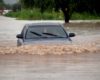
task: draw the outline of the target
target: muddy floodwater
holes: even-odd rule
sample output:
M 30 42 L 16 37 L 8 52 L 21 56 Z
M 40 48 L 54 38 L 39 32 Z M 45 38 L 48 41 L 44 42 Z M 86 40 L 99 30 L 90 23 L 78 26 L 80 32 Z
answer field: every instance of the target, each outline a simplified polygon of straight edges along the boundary
M 16 47 L 16 35 L 22 31 L 23 25 L 27 23 L 41 22 L 43 21 L 30 21 L 16 20 L 13 18 L 9 18 L 1 16 L 0 17 L 0 80 L 67 80 L 100 80 L 100 22 L 99 20 L 87 21 L 72 21 L 68 24 L 64 25 L 67 32 L 74 32 L 76 35 L 76 37 L 72 38 L 72 41 L 71 45 L 65 45 L 61 44 L 53 45 L 45 45 L 43 44 L 39 45 L 35 45 Z M 51 21 L 54 22 L 63 23 L 65 22 L 58 20 L 60 21 Z M 50 21 L 45 21 L 48 22 Z

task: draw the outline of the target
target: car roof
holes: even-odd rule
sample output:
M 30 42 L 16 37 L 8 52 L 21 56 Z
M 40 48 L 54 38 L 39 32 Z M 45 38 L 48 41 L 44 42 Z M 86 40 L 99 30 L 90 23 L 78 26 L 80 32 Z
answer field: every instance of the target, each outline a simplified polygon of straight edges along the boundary
M 26 26 L 33 26 L 37 25 L 35 26 L 42 25 L 55 25 L 60 26 L 58 25 L 62 26 L 63 25 L 59 23 L 47 22 L 36 22 L 38 23 L 34 23 L 26 24 Z

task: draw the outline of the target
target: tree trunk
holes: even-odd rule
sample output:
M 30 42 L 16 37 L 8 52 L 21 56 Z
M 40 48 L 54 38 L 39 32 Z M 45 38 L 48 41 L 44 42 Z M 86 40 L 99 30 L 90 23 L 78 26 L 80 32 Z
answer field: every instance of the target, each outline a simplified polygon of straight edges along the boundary
M 67 8 L 63 8 L 65 9 L 62 9 L 64 15 L 65 21 L 65 23 L 69 23 L 70 18 L 69 9 Z

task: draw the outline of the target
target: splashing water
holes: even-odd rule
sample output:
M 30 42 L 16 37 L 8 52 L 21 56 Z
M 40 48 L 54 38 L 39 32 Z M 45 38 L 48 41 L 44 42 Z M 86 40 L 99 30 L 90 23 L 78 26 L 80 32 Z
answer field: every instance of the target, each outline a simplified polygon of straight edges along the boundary
M 76 54 L 81 53 L 92 53 L 100 51 L 99 47 L 97 47 L 94 45 L 88 44 L 88 46 L 86 45 L 39 45 L 31 46 L 33 45 L 28 46 L 30 45 L 18 47 L 0 47 L 0 54 L 32 54 L 45 55 L 49 54 L 52 55 L 50 54 L 58 55 L 69 54 L 73 54 L 78 53 Z
M 1 17 L 0 20 L 1 24 L 0 29 L 0 46 L 3 46 L 1 47 L 0 48 L 0 54 L 37 54 L 41 55 L 50 54 L 55 54 L 59 55 L 66 54 L 87 53 L 93 53 L 100 52 L 100 29 L 99 25 L 100 27 L 100 22 L 96 23 L 92 22 L 93 23 L 72 23 L 65 25 L 67 27 L 65 27 L 67 31 L 73 32 L 77 33 L 77 35 L 73 40 L 74 43 L 70 45 L 64 45 L 60 44 L 56 45 L 38 45 L 40 44 L 32 46 L 31 44 L 29 47 L 29 45 L 18 47 L 13 47 L 10 45 L 16 45 L 16 37 L 15 39 L 16 34 L 20 32 L 24 23 L 26 23 L 26 21 L 20 21 L 14 20 L 7 18 Z M 12 27 L 12 20 L 14 24 Z M 28 21 L 29 23 L 31 22 L 29 21 Z

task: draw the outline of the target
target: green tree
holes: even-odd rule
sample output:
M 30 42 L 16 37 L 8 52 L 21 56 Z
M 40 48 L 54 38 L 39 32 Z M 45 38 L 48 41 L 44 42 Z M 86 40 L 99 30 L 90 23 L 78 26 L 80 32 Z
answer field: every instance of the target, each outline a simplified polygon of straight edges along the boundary
M 33 8 L 34 6 L 34 0 L 20 0 L 20 2 L 23 8 Z
M 4 4 L 3 0 L 0 0 L 0 7 L 3 7 L 4 5 Z
M 54 10 L 54 8 L 56 12 L 57 11 L 62 10 L 63 14 L 64 14 L 65 22 L 68 23 L 70 19 L 72 14 L 74 11 L 79 12 L 88 12 L 94 14 L 94 13 L 99 14 L 100 14 L 100 10 L 99 6 L 100 0 L 21 0 L 21 3 L 24 8 L 34 8 L 35 7 L 40 9 L 41 13 L 42 13 L 46 10 Z
M 46 10 L 51 10 L 55 9 L 55 11 L 63 10 L 62 11 L 64 15 L 65 21 L 67 23 L 68 23 L 74 9 L 77 4 L 77 2 L 74 2 L 77 0 L 21 0 L 22 6 L 25 8 L 31 8 L 36 7 L 40 9 L 41 13 L 42 13 Z
M 76 11 L 81 12 L 88 12 L 92 14 L 96 14 L 94 13 L 99 14 L 100 14 L 100 8 L 99 7 L 100 3 L 99 5 L 100 1 L 100 0 L 79 0 L 78 3 L 78 5 Z
M 74 10 L 77 5 L 77 0 L 59 0 L 57 1 L 55 0 L 55 9 L 57 12 L 60 8 L 61 9 L 63 13 L 65 18 L 65 22 L 68 23 L 71 16 Z
M 4 8 L 4 4 L 3 0 L 0 0 L 0 13 L 2 16 Z

